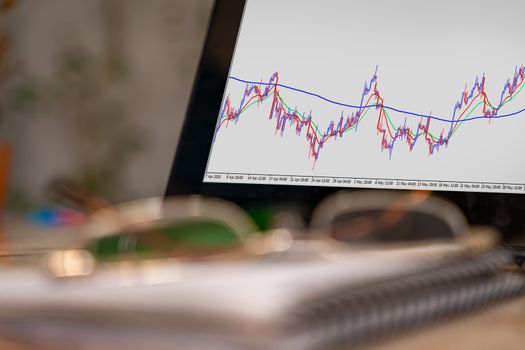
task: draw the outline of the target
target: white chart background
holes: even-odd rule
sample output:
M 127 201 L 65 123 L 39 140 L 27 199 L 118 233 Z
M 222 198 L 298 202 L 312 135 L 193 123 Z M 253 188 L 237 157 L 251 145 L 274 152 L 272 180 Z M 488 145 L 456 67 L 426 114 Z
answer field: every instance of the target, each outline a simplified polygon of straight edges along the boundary
M 241 79 L 267 82 L 274 72 L 279 72 L 281 83 L 316 93 L 336 101 L 358 105 L 365 81 L 369 81 L 378 65 L 378 87 L 387 105 L 413 112 L 451 118 L 454 105 L 467 84 L 470 90 L 476 77 L 486 76 L 486 92 L 492 102 L 498 104 L 505 81 L 513 76 L 515 67 L 525 64 L 523 17 L 525 2 L 518 0 L 485 1 L 481 0 L 443 1 L 403 0 L 350 1 L 344 0 L 307 1 L 302 0 L 249 0 L 247 4 L 230 74 Z M 275 120 L 267 120 L 272 100 L 258 107 L 254 106 L 240 116 L 239 123 L 220 130 L 213 145 L 207 168 L 207 172 L 297 175 L 507 183 L 525 183 L 525 113 L 509 118 L 489 121 L 481 120 L 464 123 L 452 138 L 449 145 L 430 156 L 425 142 L 421 138 L 412 152 L 401 139 L 397 142 L 391 159 L 387 151 L 381 151 L 381 136 L 376 133 L 377 112 L 370 110 L 356 132 L 347 132 L 341 139 L 327 141 L 315 165 L 308 157 L 309 149 L 304 130 L 298 137 L 292 128 L 286 127 L 284 137 L 275 134 Z M 352 111 L 282 88 L 281 96 L 292 106 L 303 112 L 311 111 L 321 130 L 325 130 L 331 120 L 337 122 L 342 111 L 348 113 Z M 244 84 L 230 80 L 225 91 L 237 108 L 245 88 Z M 525 108 L 525 97 L 520 95 L 501 109 L 501 115 Z M 389 112 L 396 125 L 406 123 L 415 128 L 419 119 Z M 432 122 L 431 131 L 437 135 L 446 125 Z

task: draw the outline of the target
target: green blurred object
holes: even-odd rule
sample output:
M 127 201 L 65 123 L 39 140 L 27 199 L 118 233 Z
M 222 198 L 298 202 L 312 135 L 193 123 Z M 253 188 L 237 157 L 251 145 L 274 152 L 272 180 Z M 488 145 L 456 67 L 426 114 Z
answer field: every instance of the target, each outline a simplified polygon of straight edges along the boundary
M 275 216 L 279 209 L 274 206 L 276 205 L 259 205 L 257 206 L 253 206 L 245 209 L 246 211 L 255 223 L 261 232 L 267 231 L 273 228 L 272 226 Z
M 187 255 L 198 255 L 212 251 L 218 252 L 239 247 L 241 242 L 237 235 L 228 227 L 218 222 L 202 221 L 193 221 L 176 223 L 152 230 L 128 230 L 108 237 L 104 237 L 90 244 L 89 249 L 98 260 L 111 260 L 118 259 L 123 256 L 150 257 Z
M 163 228 L 160 232 L 171 239 L 182 245 L 198 248 L 218 248 L 238 246 L 241 243 L 238 237 L 231 229 L 220 223 L 206 222 L 194 222 L 192 223 L 184 223 L 169 227 Z

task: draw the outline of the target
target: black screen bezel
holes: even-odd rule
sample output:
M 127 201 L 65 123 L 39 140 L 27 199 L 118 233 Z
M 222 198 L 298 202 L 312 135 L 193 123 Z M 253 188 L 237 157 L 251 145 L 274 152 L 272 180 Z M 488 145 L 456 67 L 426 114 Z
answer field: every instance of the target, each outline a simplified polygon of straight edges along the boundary
M 245 0 L 217 0 L 211 15 L 208 33 L 203 50 L 185 120 L 180 137 L 166 192 L 167 196 L 176 195 L 199 194 L 224 198 L 246 207 L 261 204 L 290 205 L 298 208 L 307 218 L 319 201 L 342 188 L 280 185 L 260 185 L 221 183 L 207 183 L 203 181 L 217 119 L 218 112 L 220 109 L 245 5 Z M 436 195 L 450 199 L 462 209 L 471 224 L 492 225 L 500 229 L 508 238 L 525 231 L 525 220 L 521 218 L 525 212 L 525 195 L 464 192 L 440 192 Z

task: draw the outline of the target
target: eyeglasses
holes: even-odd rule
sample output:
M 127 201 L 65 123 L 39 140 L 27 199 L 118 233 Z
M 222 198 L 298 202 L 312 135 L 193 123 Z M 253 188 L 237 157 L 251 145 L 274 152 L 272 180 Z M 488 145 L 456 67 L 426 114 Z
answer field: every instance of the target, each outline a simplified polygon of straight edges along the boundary
M 191 196 L 167 199 L 157 198 L 145 199 L 103 208 L 93 213 L 80 238 L 76 244 L 68 249 L 56 251 L 50 254 L 46 260 L 47 269 L 55 276 L 60 277 L 78 276 L 90 274 L 97 262 L 134 261 L 175 258 L 179 260 L 209 260 L 226 259 L 235 260 L 281 252 L 289 248 L 291 240 L 289 232 L 285 230 L 273 230 L 262 234 L 248 214 L 238 206 L 224 200 L 199 196 Z
M 167 199 L 156 198 L 140 200 L 104 208 L 93 213 L 79 241 L 70 249 L 52 252 L 46 261 L 49 271 L 55 276 L 64 277 L 90 274 L 98 262 L 133 261 L 174 258 L 181 260 L 253 259 L 263 256 L 282 254 L 287 251 L 306 249 L 308 254 L 330 251 L 342 251 L 357 247 L 376 248 L 411 246 L 446 245 L 450 247 L 468 247 L 474 245 L 493 245 L 495 236 L 488 231 L 483 235 L 477 235 L 474 244 L 463 213 L 451 203 L 424 192 L 408 192 L 354 191 L 336 193 L 320 203 L 313 213 L 310 228 L 304 232 L 295 232 L 293 227 L 280 226 L 261 232 L 253 220 L 243 209 L 232 203 L 224 200 L 199 196 L 178 197 Z
M 320 203 L 314 212 L 311 227 L 322 236 L 328 234 L 336 240 L 353 243 L 390 242 L 414 242 L 461 239 L 468 230 L 468 224 L 461 210 L 450 202 L 435 196 L 432 196 L 430 192 L 360 191 L 353 192 L 339 192 Z

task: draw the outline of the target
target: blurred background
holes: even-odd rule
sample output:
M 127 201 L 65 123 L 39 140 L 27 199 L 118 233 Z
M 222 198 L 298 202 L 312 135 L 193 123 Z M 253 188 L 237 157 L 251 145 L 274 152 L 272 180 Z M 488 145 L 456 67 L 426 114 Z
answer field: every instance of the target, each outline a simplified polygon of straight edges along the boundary
M 46 192 L 49 184 L 58 179 L 73 181 L 113 202 L 160 195 L 165 188 L 204 38 L 212 5 L 212 0 L 185 1 L 181 0 L 0 0 L 2 4 L 0 27 L 0 166 L 0 177 L 7 206 L 13 211 L 28 212 L 45 204 L 48 199 Z

